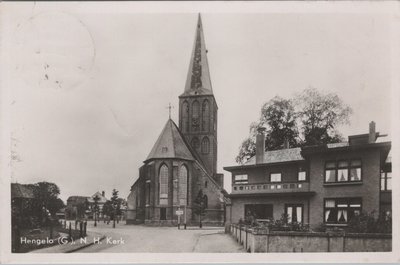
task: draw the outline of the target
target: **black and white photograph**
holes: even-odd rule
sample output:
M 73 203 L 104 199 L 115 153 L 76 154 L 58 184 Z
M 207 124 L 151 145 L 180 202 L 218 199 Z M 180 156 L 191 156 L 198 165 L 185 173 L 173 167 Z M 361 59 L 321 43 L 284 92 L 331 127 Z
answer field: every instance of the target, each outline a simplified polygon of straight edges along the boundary
M 53 262 L 60 263 L 81 261 L 100 262 L 208 262 L 328 261 L 335 257 L 350 262 L 399 262 L 399 214 L 398 143 L 400 30 L 399 25 L 399 2 L 261 2 L 143 2 L 4 2 L 0 4 L 0 32 L 1 184 L 2 188 L 1 262 L 12 263 Z

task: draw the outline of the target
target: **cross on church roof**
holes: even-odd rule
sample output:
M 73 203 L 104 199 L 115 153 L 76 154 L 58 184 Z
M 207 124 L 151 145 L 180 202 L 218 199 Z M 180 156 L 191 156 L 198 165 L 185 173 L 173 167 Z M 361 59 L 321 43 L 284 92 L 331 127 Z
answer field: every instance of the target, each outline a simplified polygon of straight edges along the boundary
M 174 108 L 171 104 L 170 102 L 168 106 L 169 107 L 167 107 L 169 111 L 169 119 L 171 119 L 171 109 Z

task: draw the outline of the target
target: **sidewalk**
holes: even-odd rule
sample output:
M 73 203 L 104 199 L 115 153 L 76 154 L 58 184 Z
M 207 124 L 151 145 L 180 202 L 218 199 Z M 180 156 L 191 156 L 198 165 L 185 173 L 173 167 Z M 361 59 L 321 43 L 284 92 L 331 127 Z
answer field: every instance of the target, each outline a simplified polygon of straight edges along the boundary
M 51 247 L 44 248 L 29 252 L 30 253 L 69 253 L 77 251 L 90 246 L 94 244 L 100 244 L 98 243 L 104 239 L 105 239 L 105 235 L 99 233 L 91 232 L 86 232 L 89 234 L 84 238 L 78 239 L 72 242 L 66 242 L 66 237 L 62 237 L 58 239 L 59 244 Z

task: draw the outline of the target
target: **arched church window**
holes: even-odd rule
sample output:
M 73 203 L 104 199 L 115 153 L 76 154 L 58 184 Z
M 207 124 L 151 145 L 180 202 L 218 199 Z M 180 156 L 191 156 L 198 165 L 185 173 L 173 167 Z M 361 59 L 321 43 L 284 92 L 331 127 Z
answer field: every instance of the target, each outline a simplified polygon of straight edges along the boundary
M 209 127 L 210 113 L 209 103 L 207 99 L 203 101 L 202 108 L 202 130 L 205 131 L 209 131 Z
M 204 195 L 203 198 L 204 208 L 208 208 L 208 199 L 207 195 Z
M 187 101 L 184 101 L 182 105 L 182 131 L 184 132 L 188 132 L 189 130 L 189 106 Z
M 167 204 L 168 204 L 168 186 L 169 174 L 169 170 L 167 165 L 163 164 L 160 168 L 159 175 L 159 192 L 160 190 L 159 199 L 159 203 L 164 205 Z
M 198 131 L 199 129 L 200 123 L 199 125 L 200 119 L 199 121 L 200 115 L 200 105 L 198 101 L 197 100 L 192 103 L 192 127 L 194 131 Z
M 187 201 L 188 185 L 188 170 L 186 166 L 184 165 L 183 164 L 180 168 L 179 173 L 179 203 L 182 207 L 183 206 L 187 205 Z
M 191 142 L 191 145 L 193 149 L 197 150 L 199 148 L 200 142 L 199 144 L 199 139 L 196 137 L 194 137 Z
M 210 143 L 208 137 L 204 137 L 202 140 L 201 147 L 201 152 L 204 154 L 208 154 L 210 150 L 209 151 L 210 147 L 209 148 Z

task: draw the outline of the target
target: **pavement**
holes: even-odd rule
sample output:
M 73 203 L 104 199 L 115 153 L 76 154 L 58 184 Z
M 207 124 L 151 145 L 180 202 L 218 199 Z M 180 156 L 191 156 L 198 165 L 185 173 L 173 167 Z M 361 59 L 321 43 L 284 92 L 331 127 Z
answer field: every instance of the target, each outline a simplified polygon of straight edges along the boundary
M 116 224 L 116 228 L 112 228 L 112 222 L 108 225 L 100 222 L 97 227 L 93 227 L 93 222 L 89 222 L 87 230 L 91 232 L 104 235 L 106 237 L 101 241 L 75 251 L 81 253 L 95 253 L 99 252 L 118 253 L 132 253 L 136 252 L 149 253 L 189 253 L 193 252 L 208 253 L 232 253 L 245 252 L 243 248 L 229 235 L 224 233 L 224 228 L 218 227 L 204 227 L 201 229 L 197 227 L 190 227 L 186 230 L 178 230 L 177 227 L 152 227 L 141 225 L 127 225 L 123 223 Z

